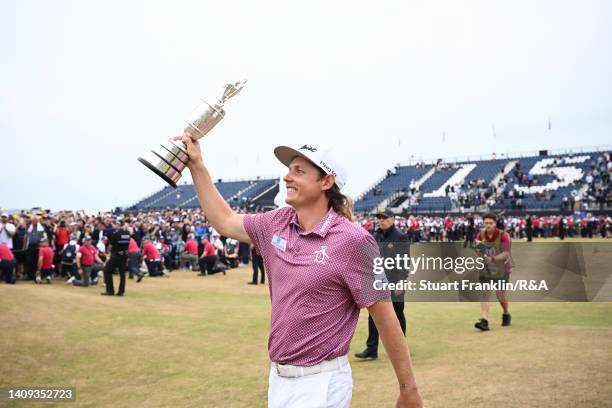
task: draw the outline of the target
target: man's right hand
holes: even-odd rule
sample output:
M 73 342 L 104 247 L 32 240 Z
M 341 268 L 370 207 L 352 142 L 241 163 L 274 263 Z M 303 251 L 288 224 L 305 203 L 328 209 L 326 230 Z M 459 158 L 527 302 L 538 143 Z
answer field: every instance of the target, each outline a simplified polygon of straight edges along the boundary
M 171 138 L 171 140 L 177 141 L 181 141 L 185 144 L 189 158 L 187 165 L 190 169 L 194 166 L 199 165 L 203 163 L 200 146 L 198 140 L 194 140 L 189 136 L 185 134 Z

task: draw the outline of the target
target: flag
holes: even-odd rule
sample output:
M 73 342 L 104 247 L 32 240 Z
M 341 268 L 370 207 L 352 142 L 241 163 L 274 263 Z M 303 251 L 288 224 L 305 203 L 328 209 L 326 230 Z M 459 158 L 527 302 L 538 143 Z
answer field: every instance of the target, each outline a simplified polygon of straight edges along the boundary
M 551 130 L 551 121 L 549 117 L 548 122 L 548 130 Z

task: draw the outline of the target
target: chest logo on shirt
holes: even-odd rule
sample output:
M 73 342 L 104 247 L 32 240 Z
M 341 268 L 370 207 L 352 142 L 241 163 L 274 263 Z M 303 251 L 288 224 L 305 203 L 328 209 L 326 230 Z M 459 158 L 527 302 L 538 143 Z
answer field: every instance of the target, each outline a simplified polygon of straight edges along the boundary
M 285 239 L 282 238 L 275 234 L 274 234 L 271 241 L 272 245 L 279 249 L 283 251 L 286 251 L 286 247 L 287 243 Z
M 326 252 L 327 246 L 320 246 L 322 247 L 318 250 L 314 252 L 315 258 L 315 262 L 319 263 L 324 265 L 330 258 L 328 254 Z

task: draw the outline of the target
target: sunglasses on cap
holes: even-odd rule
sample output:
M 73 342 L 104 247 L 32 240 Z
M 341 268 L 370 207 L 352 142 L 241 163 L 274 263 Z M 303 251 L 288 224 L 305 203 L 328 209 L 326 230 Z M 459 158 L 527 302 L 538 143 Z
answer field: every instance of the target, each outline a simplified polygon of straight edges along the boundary
M 376 217 L 378 219 L 386 219 L 391 218 L 383 214 L 377 214 Z

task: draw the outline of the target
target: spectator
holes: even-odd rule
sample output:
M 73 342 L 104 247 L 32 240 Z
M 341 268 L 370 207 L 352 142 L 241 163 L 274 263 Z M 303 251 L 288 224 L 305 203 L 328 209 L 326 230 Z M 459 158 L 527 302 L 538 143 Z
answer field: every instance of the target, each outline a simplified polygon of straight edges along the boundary
M 37 215 L 32 215 L 31 222 L 27 230 L 27 235 L 26 268 L 26 274 L 30 280 L 34 280 L 36 273 L 40 271 L 38 264 L 39 262 L 39 247 L 43 239 L 47 240 L 47 236 L 43 227 L 39 222 Z M 48 247 L 48 240 L 47 245 Z
M 13 254 L 6 243 L 0 241 L 0 280 L 4 280 L 8 284 L 15 284 L 16 279 L 14 274 L 15 264 L 15 259 Z
M 205 239 L 204 238 L 203 243 L 204 248 L 203 253 L 199 260 L 200 271 L 200 275 L 204 276 L 208 274 L 209 275 L 216 273 L 216 265 L 218 261 L 217 253 L 217 249 L 212 243 Z M 225 273 L 224 269 L 223 271 L 224 275 Z
M 98 283 L 97 278 L 97 274 L 93 272 L 93 266 L 96 261 L 99 263 L 103 263 L 99 256 L 96 247 L 92 245 L 92 240 L 90 236 L 84 236 L 83 240 L 83 244 L 79 247 L 76 260 L 79 276 L 73 276 L 65 283 L 85 287 L 89 286 L 90 279 L 94 286 Z
M 195 267 L 198 262 L 198 245 L 194 238 L 194 234 L 188 234 L 188 238 L 184 245 L 185 250 L 181 257 L 181 267 L 185 267 L 186 264 L 191 270 L 195 270 Z
M 38 257 L 36 273 L 35 279 L 35 283 L 40 284 L 44 278 L 50 285 L 54 267 L 53 263 L 54 255 L 53 249 L 49 246 L 49 242 L 46 237 L 39 240 L 40 247 L 37 251 Z
M 129 279 L 133 279 L 135 275 L 138 276 L 138 281 L 142 280 L 142 275 L 139 271 L 139 266 L 140 262 L 139 262 L 141 254 L 140 253 L 140 249 L 133 237 L 131 237 L 128 248 L 128 265 Z
M 150 277 L 159 276 L 163 275 L 162 269 L 161 258 L 160 254 L 158 250 L 154 244 L 148 237 L 143 240 L 143 256 L 148 269 L 148 273 Z
M 16 264 L 16 279 L 21 280 L 25 279 L 24 269 L 26 260 L 27 240 L 27 230 L 25 220 L 26 218 L 20 217 L 17 224 L 16 231 L 13 237 L 13 242 L 12 249 L 14 256 Z
M 79 250 L 79 246 L 77 243 L 77 237 L 74 235 L 72 235 L 69 242 L 64 245 L 60 252 L 61 265 L 60 274 L 62 277 L 75 278 L 75 279 L 79 277 L 76 262 L 77 254 Z
M 10 251 L 13 247 L 13 238 L 17 229 L 13 223 L 12 218 L 10 220 L 7 213 L 2 213 L 0 217 L 0 244 L 5 244 Z

